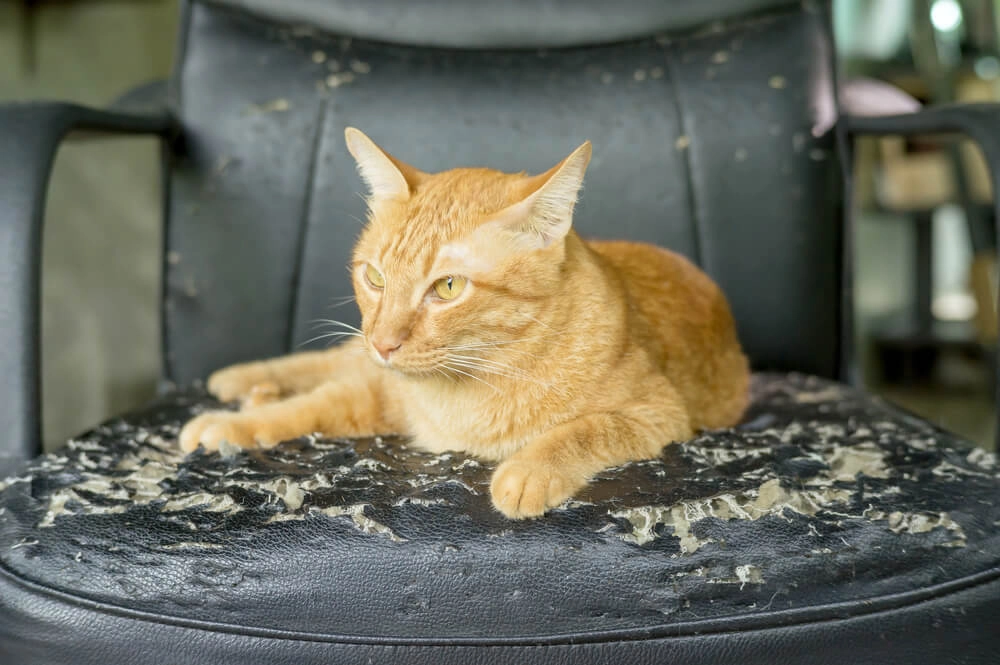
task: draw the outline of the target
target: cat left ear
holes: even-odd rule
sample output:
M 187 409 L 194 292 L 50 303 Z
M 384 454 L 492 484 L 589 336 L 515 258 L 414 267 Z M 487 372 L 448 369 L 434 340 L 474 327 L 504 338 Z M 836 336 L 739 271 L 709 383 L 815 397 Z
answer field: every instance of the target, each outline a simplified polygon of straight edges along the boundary
M 367 184 L 374 199 L 382 199 L 407 200 L 426 175 L 417 169 L 402 162 L 383 150 L 361 131 L 348 126 L 345 130 L 345 139 L 349 151 L 356 161 L 359 172 Z
M 586 141 L 552 169 L 528 180 L 525 185 L 526 195 L 524 199 L 501 212 L 498 218 L 503 224 L 516 229 L 521 240 L 527 242 L 530 248 L 536 249 L 546 247 L 565 238 L 571 227 L 574 209 L 592 153 L 591 141 Z

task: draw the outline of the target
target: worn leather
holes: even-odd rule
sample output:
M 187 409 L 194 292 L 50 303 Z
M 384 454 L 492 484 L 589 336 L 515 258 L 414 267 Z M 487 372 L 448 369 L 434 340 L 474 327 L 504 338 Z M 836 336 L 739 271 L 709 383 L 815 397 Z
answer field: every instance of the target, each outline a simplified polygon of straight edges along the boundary
M 316 319 L 336 318 L 357 325 L 359 315 L 353 302 L 331 310 L 331 304 L 351 294 L 345 268 L 365 215 L 364 188 L 343 142 L 344 126 L 357 125 L 398 157 L 430 171 L 468 164 L 541 173 L 589 138 L 595 150 L 574 222 L 582 235 L 650 241 L 686 254 L 707 270 L 728 294 L 744 345 L 756 367 L 837 376 L 840 338 L 840 180 L 833 136 L 813 137 L 813 102 L 832 93 L 825 77 L 829 51 L 820 11 L 800 10 L 733 24 L 720 31 L 667 41 L 653 37 L 610 46 L 547 51 L 464 51 L 409 48 L 307 35 L 213 6 L 193 4 L 185 23 L 187 40 L 174 81 L 187 152 L 178 155 L 170 186 L 164 325 L 167 375 L 181 384 L 202 377 L 222 365 L 294 351 L 316 335 Z
M 491 510 L 486 491 L 490 468 L 457 456 L 425 456 L 394 440 L 332 441 L 309 438 L 231 458 L 178 455 L 174 438 L 187 416 L 216 404 L 196 388 L 168 395 L 145 410 L 107 423 L 24 467 L 0 486 L 0 663 L 407 663 L 897 663 L 995 663 L 1000 602 L 996 459 L 939 430 L 861 394 L 819 379 L 771 374 L 754 378 L 754 407 L 741 427 L 668 448 L 660 460 L 609 470 L 582 495 L 539 521 L 510 523 Z M 999 164 L 993 109 L 940 109 L 895 119 L 845 119 L 837 137 L 814 134 L 818 110 L 832 104 L 830 53 L 821 7 L 792 5 L 764 16 L 738 16 L 686 37 L 682 12 L 762 8 L 765 3 L 635 3 L 593 22 L 588 3 L 511 3 L 510 21 L 492 14 L 495 37 L 473 30 L 492 3 L 425 2 L 411 36 L 392 22 L 402 3 L 367 3 L 379 24 L 351 24 L 349 2 L 225 3 L 187 3 L 178 67 L 166 93 L 185 131 L 170 147 L 163 312 L 166 374 L 185 384 L 226 363 L 287 352 L 311 338 L 313 318 L 357 319 L 351 305 L 330 311 L 328 303 L 349 293 L 343 269 L 364 213 L 359 179 L 341 141 L 344 125 L 357 124 L 401 157 L 430 170 L 465 164 L 541 171 L 588 137 L 596 147 L 577 221 L 584 234 L 650 240 L 685 253 L 713 274 L 728 294 L 755 367 L 841 375 L 850 301 L 841 258 L 850 252 L 838 218 L 847 136 L 865 132 L 968 131 Z M 0 281 L 0 369 L 12 369 L 0 407 L 3 451 L 28 452 L 37 415 L 35 321 L 40 195 L 57 138 L 67 129 L 66 107 L 32 114 L 20 108 L 0 118 L 0 135 L 17 148 L 0 157 Z M 417 47 L 450 32 L 463 51 Z M 152 88 L 122 104 L 137 109 L 165 96 Z M 565 12 L 567 31 L 539 11 L 553 6 Z M 532 39 L 567 48 L 536 50 Z
M 830 382 L 799 375 L 760 375 L 754 378 L 752 406 L 742 426 L 667 448 L 661 458 L 606 471 L 582 494 L 540 520 L 513 523 L 491 509 L 488 496 L 489 467 L 457 454 L 432 455 L 411 450 L 398 440 L 297 440 L 277 449 L 225 457 L 178 453 L 174 436 L 186 417 L 217 404 L 197 390 L 169 395 L 143 411 L 109 422 L 30 464 L 0 490 L 0 662 L 45 665 L 134 662 L 135 653 L 172 663 L 489 662 L 879 663 L 995 662 L 998 635 L 987 626 L 1000 608 L 999 473 L 994 456 L 863 394 Z
M 174 125 L 164 107 L 139 114 L 123 111 L 107 112 L 64 103 L 12 103 L 0 105 L 0 388 L 3 394 L 0 403 L 0 477 L 4 477 L 16 467 L 40 452 L 40 306 L 39 302 L 42 228 L 45 198 L 51 166 L 59 144 L 69 132 L 170 135 Z
M 400 44 L 458 48 L 550 48 L 599 44 L 642 38 L 658 32 L 685 30 L 704 26 L 714 20 L 739 18 L 768 9 L 796 4 L 794 0 L 670 0 L 634 0 L 616 5 L 615 11 L 609 11 L 605 0 L 506 0 L 499 2 L 488 0 L 281 0 L 211 0 L 213 4 L 243 9 L 260 17 L 346 36 Z

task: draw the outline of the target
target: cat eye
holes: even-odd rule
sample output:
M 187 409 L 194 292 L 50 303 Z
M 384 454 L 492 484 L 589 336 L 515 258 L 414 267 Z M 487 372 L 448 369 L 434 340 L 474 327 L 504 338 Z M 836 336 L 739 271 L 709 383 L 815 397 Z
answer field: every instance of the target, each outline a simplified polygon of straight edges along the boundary
M 433 288 L 438 297 L 444 300 L 452 300 L 462 293 L 468 281 L 466 278 L 458 276 L 448 276 L 438 280 L 434 283 Z
M 370 285 L 381 290 L 385 285 L 385 281 L 383 276 L 375 267 L 370 264 L 366 264 L 365 271 L 365 276 Z

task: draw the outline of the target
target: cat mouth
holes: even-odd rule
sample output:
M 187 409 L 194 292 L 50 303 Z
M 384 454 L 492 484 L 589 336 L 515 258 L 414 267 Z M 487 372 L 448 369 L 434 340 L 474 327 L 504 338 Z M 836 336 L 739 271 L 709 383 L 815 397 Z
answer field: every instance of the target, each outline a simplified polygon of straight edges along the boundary
M 488 363 L 499 364 L 494 361 L 487 361 L 474 358 L 467 355 L 456 357 L 446 352 L 442 353 L 440 349 L 425 350 L 405 349 L 390 354 L 388 358 L 384 358 L 373 348 L 369 346 L 369 356 L 381 367 L 399 374 L 416 378 L 445 378 L 453 382 L 469 377 L 476 380 L 480 372 L 485 370 L 487 373 L 504 374 Z
M 372 349 L 369 349 L 369 356 L 381 367 L 401 374 L 414 376 L 425 375 L 431 375 L 440 367 L 440 363 L 436 359 L 430 358 L 415 358 L 411 356 L 403 355 L 397 357 L 396 353 L 390 354 L 389 358 L 383 358 L 379 353 Z

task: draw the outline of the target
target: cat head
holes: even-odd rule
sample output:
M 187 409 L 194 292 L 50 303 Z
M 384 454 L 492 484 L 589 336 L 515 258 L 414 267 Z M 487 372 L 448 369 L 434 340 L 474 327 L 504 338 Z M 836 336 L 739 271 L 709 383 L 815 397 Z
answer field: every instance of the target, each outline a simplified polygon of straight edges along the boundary
M 553 168 L 539 175 L 511 174 L 484 168 L 460 168 L 433 174 L 423 172 L 386 153 L 358 129 L 345 130 L 346 143 L 369 190 L 368 221 L 355 248 L 351 269 L 367 349 L 375 361 L 407 374 L 472 373 L 489 357 L 538 332 L 540 314 L 558 298 L 576 201 L 591 154 L 591 144 L 587 141 Z

